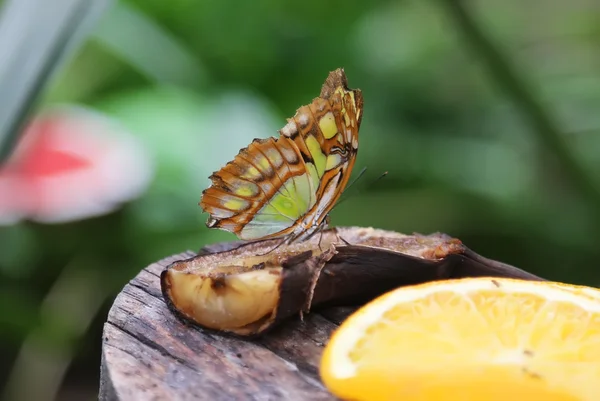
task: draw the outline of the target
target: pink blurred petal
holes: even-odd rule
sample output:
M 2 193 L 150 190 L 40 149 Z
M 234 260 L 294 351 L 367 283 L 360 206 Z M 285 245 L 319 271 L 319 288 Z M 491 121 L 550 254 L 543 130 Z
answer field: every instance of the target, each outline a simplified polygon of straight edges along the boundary
M 13 195 L 19 193 L 18 180 L 13 176 L 0 172 L 0 225 L 9 225 L 14 224 L 21 220 L 24 216 L 22 211 L 18 204 L 18 199 Z
M 48 223 L 66 222 L 105 214 L 115 209 L 122 203 L 138 196 L 146 189 L 152 177 L 151 162 L 141 143 L 133 136 L 125 132 L 112 121 L 98 114 L 80 109 L 70 108 L 57 110 L 37 118 L 27 129 L 14 157 L 0 172 L 0 223 L 10 224 L 23 217 L 33 220 Z

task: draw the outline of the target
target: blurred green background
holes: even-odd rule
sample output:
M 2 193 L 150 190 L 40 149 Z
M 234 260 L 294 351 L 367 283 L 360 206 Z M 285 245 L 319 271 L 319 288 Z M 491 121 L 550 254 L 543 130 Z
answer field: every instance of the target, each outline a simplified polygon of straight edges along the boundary
M 134 0 L 114 3 L 49 83 L 31 117 L 62 104 L 80 106 L 107 117 L 138 140 L 152 164 L 152 181 L 137 198 L 104 215 L 51 225 L 26 219 L 0 227 L 0 395 L 7 400 L 76 400 L 97 398 L 102 323 L 116 294 L 141 268 L 161 258 L 210 243 L 235 239 L 232 234 L 206 229 L 206 217 L 197 204 L 210 175 L 256 137 L 274 136 L 298 107 L 313 100 L 329 71 L 344 66 L 351 87 L 362 89 L 365 101 L 356 173 L 366 165 L 367 173 L 350 192 L 352 196 L 332 212 L 332 225 L 372 226 L 407 233 L 440 231 L 460 239 L 476 252 L 555 280 L 599 286 L 600 171 L 600 3 L 593 0 L 554 1 L 476 0 L 462 3 L 449 0 L 352 1 L 348 0 L 285 2 L 271 0 L 244 1 Z M 389 171 L 388 177 L 371 185 L 383 171 Z M 15 195 L 5 190 L 0 199 Z M 134 170 L 124 166 L 122 176 Z

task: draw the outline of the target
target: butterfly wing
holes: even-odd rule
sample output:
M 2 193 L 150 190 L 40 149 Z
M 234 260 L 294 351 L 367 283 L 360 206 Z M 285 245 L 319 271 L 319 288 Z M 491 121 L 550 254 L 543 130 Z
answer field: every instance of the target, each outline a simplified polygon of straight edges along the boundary
M 231 231 L 244 240 L 281 237 L 301 238 L 315 231 L 323 221 L 345 188 L 354 163 L 358 147 L 358 131 L 362 115 L 362 95 L 360 90 L 348 90 L 345 74 L 341 68 L 330 73 L 322 88 L 321 95 L 309 105 L 300 107 L 296 114 L 280 132 L 280 138 L 256 139 L 223 168 L 211 176 L 212 185 L 203 192 L 200 206 L 210 214 L 207 226 Z

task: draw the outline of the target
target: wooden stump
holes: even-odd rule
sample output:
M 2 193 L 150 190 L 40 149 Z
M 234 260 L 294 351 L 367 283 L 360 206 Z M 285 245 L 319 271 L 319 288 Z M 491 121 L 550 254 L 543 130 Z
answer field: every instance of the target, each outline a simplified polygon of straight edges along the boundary
M 159 279 L 160 272 L 172 262 L 194 256 L 192 252 L 170 256 L 147 267 L 126 285 L 113 304 L 104 327 L 100 390 L 100 400 L 245 400 L 334 400 L 319 380 L 318 367 L 322 350 L 331 333 L 355 308 L 333 308 L 305 315 L 303 322 L 298 318 L 292 319 L 259 339 L 248 340 L 214 334 L 183 323 L 168 310 L 161 293 Z
M 318 369 L 323 349 L 333 331 L 355 308 L 343 307 L 316 310 L 304 315 L 303 321 L 293 315 L 259 338 L 250 339 L 215 333 L 184 322 L 167 308 L 160 286 L 160 274 L 171 263 L 193 257 L 196 253 L 188 252 L 166 258 L 145 268 L 126 285 L 113 304 L 104 327 L 99 400 L 122 401 L 143 400 L 335 400 L 320 382 Z M 361 294 L 357 289 L 366 282 L 384 291 L 375 277 L 385 280 L 387 288 L 439 279 L 481 276 L 508 277 L 535 280 L 544 280 L 518 268 L 480 256 L 455 240 L 442 234 L 401 236 L 393 242 L 389 234 L 374 229 L 344 228 L 346 237 L 355 231 L 355 237 L 364 242 L 364 237 L 374 239 L 376 244 L 387 244 L 385 248 L 357 246 L 341 247 L 324 269 L 325 274 L 314 289 L 315 299 L 324 294 Z M 210 245 L 202 249 L 201 254 L 229 251 L 240 246 L 237 242 Z M 366 281 L 355 275 L 367 269 Z M 346 284 L 339 284 L 340 276 Z M 297 310 L 304 305 L 304 297 Z M 293 264 L 286 269 L 295 269 Z

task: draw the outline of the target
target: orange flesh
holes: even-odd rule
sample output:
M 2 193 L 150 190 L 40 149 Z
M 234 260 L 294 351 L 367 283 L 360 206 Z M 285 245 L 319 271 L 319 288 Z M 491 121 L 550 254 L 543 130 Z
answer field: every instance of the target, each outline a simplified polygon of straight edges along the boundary
M 468 292 L 439 291 L 405 302 L 396 303 L 386 309 L 374 323 L 366 325 L 352 324 L 359 319 L 351 316 L 334 335 L 324 354 L 321 370 L 323 381 L 335 394 L 344 399 L 365 400 L 506 400 L 513 396 L 517 400 L 600 400 L 600 304 L 593 310 L 577 303 L 550 299 L 543 290 L 538 293 L 505 292 L 503 288 L 490 287 Z M 354 373 L 345 377 L 334 372 L 337 366 L 345 363 L 352 366 Z M 355 342 L 341 332 L 360 329 L 360 335 Z M 346 347 L 345 358 L 339 358 L 331 346 Z M 354 315 L 370 314 L 368 305 Z M 599 303 L 589 297 L 585 297 L 588 304 Z M 532 283 L 534 287 L 548 284 Z M 565 291 L 558 288 L 550 291 Z M 569 294 L 577 299 L 578 294 Z

